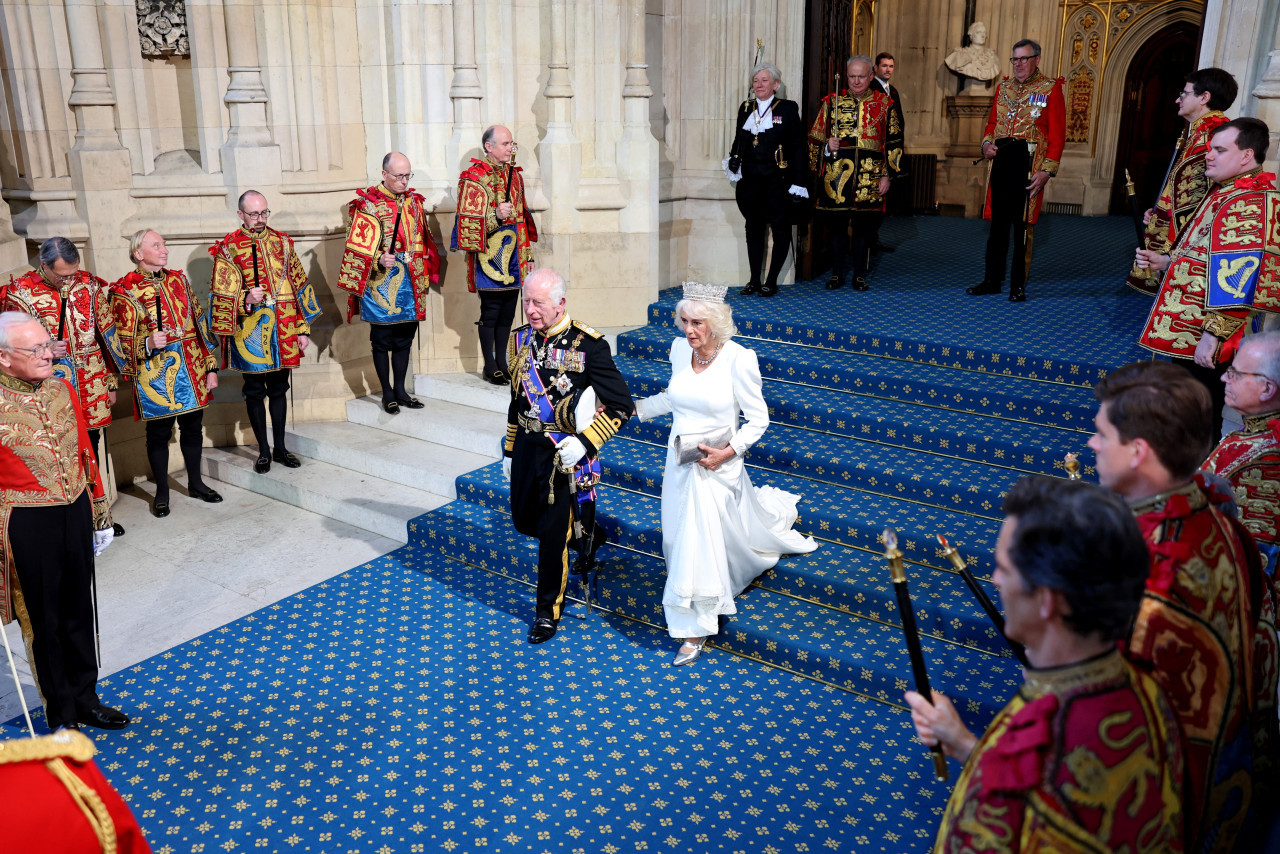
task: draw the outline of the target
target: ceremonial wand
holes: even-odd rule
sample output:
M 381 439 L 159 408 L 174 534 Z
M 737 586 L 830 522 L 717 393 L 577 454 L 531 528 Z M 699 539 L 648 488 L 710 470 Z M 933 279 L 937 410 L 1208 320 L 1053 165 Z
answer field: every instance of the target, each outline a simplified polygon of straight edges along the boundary
M 30 715 L 25 702 L 25 698 L 20 679 L 14 661 L 10 644 L 3 626 L 0 626 L 0 637 L 3 637 L 3 641 L 10 671 L 14 679 L 15 685 L 30 737 L 34 739 L 35 735 Z
M 903 630 L 911 661 L 916 690 L 928 703 L 933 704 L 932 696 L 907 582 L 903 561 L 903 554 L 898 548 L 896 533 L 889 527 L 882 532 L 885 545 L 884 557 L 888 564 L 896 595 Z M 940 742 L 931 747 L 935 776 L 939 781 L 948 780 L 948 769 Z
M 1145 247 L 1145 230 L 1143 220 L 1143 212 L 1139 201 L 1136 195 L 1136 190 L 1127 167 L 1124 171 L 1125 177 L 1125 183 L 1131 214 L 1133 220 L 1139 248 Z
M 943 535 L 938 534 L 937 538 L 943 549 L 942 555 L 949 559 L 955 569 L 961 576 L 999 634 L 1004 639 L 1015 656 L 1025 668 L 1030 666 L 1025 654 L 1025 648 L 1022 644 L 1007 637 L 1004 633 L 1004 618 L 979 584 L 977 579 L 967 565 L 964 559 L 955 547 L 951 546 Z

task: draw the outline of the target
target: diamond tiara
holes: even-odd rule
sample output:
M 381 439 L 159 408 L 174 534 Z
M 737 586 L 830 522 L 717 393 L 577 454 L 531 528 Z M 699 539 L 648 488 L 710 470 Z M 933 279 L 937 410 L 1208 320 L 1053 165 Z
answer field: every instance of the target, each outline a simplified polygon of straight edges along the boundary
M 717 303 L 723 303 L 729 286 L 725 286 L 687 281 L 682 283 L 683 291 L 683 299 Z

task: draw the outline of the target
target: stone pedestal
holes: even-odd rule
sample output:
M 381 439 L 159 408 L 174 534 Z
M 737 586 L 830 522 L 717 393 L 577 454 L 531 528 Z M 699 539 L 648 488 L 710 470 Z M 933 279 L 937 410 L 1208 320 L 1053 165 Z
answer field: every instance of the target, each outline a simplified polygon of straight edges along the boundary
M 949 142 L 946 152 L 947 159 L 940 169 L 938 185 L 938 200 L 941 205 L 963 207 L 965 217 L 980 217 L 983 205 L 988 167 L 985 160 L 975 165 L 973 161 L 981 156 L 981 143 L 991 103 L 990 96 L 957 95 L 946 97 L 944 103 L 948 118 Z

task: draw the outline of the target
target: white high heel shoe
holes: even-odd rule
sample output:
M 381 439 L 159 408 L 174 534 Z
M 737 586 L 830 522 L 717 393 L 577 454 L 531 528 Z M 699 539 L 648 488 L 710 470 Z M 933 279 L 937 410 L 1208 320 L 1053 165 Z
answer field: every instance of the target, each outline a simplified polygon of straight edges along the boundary
M 698 659 L 705 645 L 707 638 L 698 638 L 696 642 L 687 640 L 683 643 L 672 662 L 672 666 L 680 666 L 692 663 Z

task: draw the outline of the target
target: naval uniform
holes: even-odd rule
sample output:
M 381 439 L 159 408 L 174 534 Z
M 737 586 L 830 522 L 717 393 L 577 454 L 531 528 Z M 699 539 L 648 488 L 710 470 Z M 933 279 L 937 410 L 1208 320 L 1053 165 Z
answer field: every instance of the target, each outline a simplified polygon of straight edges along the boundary
M 570 493 L 569 476 L 556 470 L 556 443 L 566 435 L 576 435 L 588 453 L 574 471 L 581 495 L 595 494 L 589 471 L 593 466 L 596 480 L 599 474 L 598 450 L 625 425 L 633 408 L 631 393 L 613 361 L 610 348 L 602 334 L 583 323 L 571 320 L 567 313 L 544 334 L 526 324 L 513 332 L 508 343 L 508 360 L 512 373 L 512 398 L 508 414 L 504 453 L 511 459 L 510 498 L 514 526 L 519 533 L 539 539 L 536 620 L 547 619 L 555 622 L 561 619 L 570 567 L 569 549 L 578 545 L 573 531 L 573 502 L 578 501 L 584 530 L 592 532 L 587 557 L 603 542 L 603 533 L 594 522 L 594 502 Z M 581 391 L 590 386 L 603 408 L 583 429 L 574 423 L 574 408 Z M 528 389 L 543 388 L 549 409 L 539 410 Z

